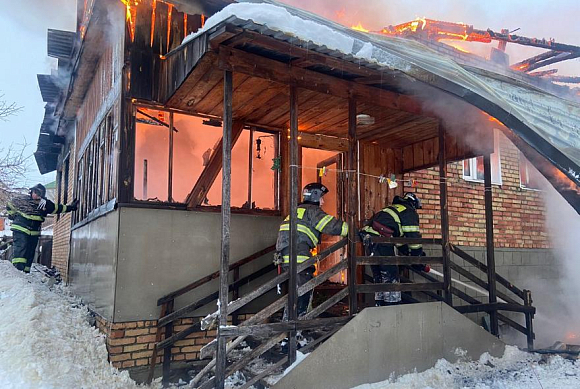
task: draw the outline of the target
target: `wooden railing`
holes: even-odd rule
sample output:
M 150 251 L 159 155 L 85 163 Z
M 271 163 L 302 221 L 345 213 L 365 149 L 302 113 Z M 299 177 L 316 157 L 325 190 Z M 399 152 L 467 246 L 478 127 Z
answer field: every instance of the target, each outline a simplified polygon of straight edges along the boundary
M 529 291 L 520 289 L 496 273 L 496 282 L 505 287 L 510 295 L 498 291 L 497 296 L 500 302 L 485 303 L 454 286 L 451 279 L 442 281 L 431 274 L 416 270 L 410 265 L 423 264 L 448 266 L 457 274 L 464 277 L 485 291 L 490 291 L 488 283 L 451 260 L 446 261 L 443 256 L 416 257 L 410 256 L 356 256 L 355 260 L 356 266 L 385 264 L 403 266 L 426 282 L 418 282 L 402 275 L 400 284 L 374 284 L 370 283 L 356 284 L 356 294 L 367 294 L 382 291 L 402 291 L 404 301 L 412 303 L 423 301 L 418 295 L 425 296 L 432 300 L 448 302 L 443 292 L 448 283 L 450 293 L 468 304 L 453 306 L 460 313 L 495 312 L 497 319 L 527 336 L 528 349 L 533 349 L 534 336 L 532 322 L 535 311 Z M 251 317 L 238 325 L 220 329 L 221 336 L 231 339 L 227 345 L 226 354 L 238 346 L 249 336 L 265 339 L 240 359 L 232 363 L 226 368 L 225 377 L 241 369 L 282 341 L 290 333 L 303 329 L 328 329 L 325 334 L 307 345 L 303 352 L 312 349 L 329 337 L 353 316 L 344 317 L 318 318 L 324 312 L 349 296 L 349 288 L 343 288 L 306 314 L 297 320 L 272 323 L 267 323 L 271 317 L 287 307 L 288 299 L 286 295 L 281 296 Z M 219 277 L 217 271 L 159 299 L 161 310 L 150 374 L 152 380 L 158 350 L 164 349 L 163 368 L 164 381 L 168 379 L 172 345 L 192 333 L 211 328 L 217 323 L 218 311 L 174 334 L 172 325 L 175 320 L 186 315 L 215 300 L 219 292 L 212 293 L 177 310 L 173 311 L 174 299 Z M 231 315 L 279 285 L 288 281 L 289 273 L 284 272 L 256 286 L 249 292 L 227 304 L 227 314 Z M 216 365 L 216 339 L 201 349 L 200 358 L 213 357 L 192 380 L 191 385 L 204 389 L 213 388 L 215 377 L 202 381 Z M 348 268 L 348 259 L 344 258 L 327 270 L 298 288 L 297 296 L 302 296 L 340 272 Z M 348 245 L 346 238 L 321 251 L 318 255 L 298 264 L 297 273 L 309 267 L 324 260 L 330 255 Z M 372 238 L 373 243 L 442 245 L 442 240 L 436 239 L 379 238 Z M 229 286 L 230 292 L 274 270 L 275 266 L 270 264 L 243 278 L 234 280 Z M 262 372 L 250 378 L 242 388 L 249 387 L 288 362 L 288 356 L 284 356 Z M 488 267 L 454 245 L 449 245 L 451 252 L 485 274 Z M 239 274 L 240 267 L 274 250 L 271 246 L 231 265 L 229 270 Z M 519 312 L 525 315 L 525 326 L 504 315 L 501 311 Z M 165 334 L 160 330 L 165 326 Z

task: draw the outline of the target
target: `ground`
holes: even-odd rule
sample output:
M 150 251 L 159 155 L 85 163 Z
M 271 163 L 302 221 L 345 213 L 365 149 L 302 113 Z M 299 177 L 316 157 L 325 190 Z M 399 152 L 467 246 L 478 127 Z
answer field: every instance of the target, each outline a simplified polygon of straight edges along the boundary
M 107 388 L 146 388 L 136 384 L 126 372 L 121 372 L 108 363 L 104 336 L 91 323 L 89 311 L 61 285 L 51 285 L 36 266 L 30 275 L 17 271 L 8 261 L 0 261 L 0 388 L 6 389 L 49 388 Z M 523 352 L 514 347 L 507 347 L 503 358 L 494 358 L 484 353 L 478 361 L 460 361 L 454 364 L 441 359 L 435 367 L 421 373 L 413 373 L 388 381 L 360 386 L 355 389 L 419 389 L 454 388 L 485 389 L 580 388 L 580 363 L 558 357 L 543 358 L 539 355 Z M 230 388 L 240 387 L 245 381 L 242 374 L 227 380 Z M 150 388 L 160 388 L 157 381 Z

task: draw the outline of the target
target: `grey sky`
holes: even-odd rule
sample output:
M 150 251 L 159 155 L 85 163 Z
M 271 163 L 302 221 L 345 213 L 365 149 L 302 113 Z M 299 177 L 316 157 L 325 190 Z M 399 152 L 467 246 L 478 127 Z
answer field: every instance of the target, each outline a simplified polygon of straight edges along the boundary
M 347 25 L 360 23 L 372 30 L 377 30 L 386 25 L 402 23 L 420 17 L 467 23 L 481 29 L 521 28 L 517 34 L 541 38 L 553 38 L 563 43 L 580 45 L 580 30 L 577 25 L 580 18 L 580 0 L 491 0 L 483 1 L 463 0 L 363 0 L 287 0 L 286 2 L 312 11 Z M 48 28 L 71 30 L 75 28 L 76 0 L 0 0 L 0 43 L 2 50 L 0 65 L 0 90 L 8 101 L 13 101 L 25 108 L 8 122 L 0 122 L 0 149 L 14 143 L 28 142 L 27 154 L 31 156 L 35 149 L 44 109 L 36 77 L 39 73 L 49 73 L 55 62 L 46 56 L 46 32 Z M 54 181 L 54 173 L 41 176 L 32 157 L 30 161 L 30 172 L 24 184 Z M 580 60 L 576 59 L 559 66 L 561 74 L 580 75 Z M 537 53 L 534 49 L 522 49 L 508 46 L 508 51 L 515 61 Z

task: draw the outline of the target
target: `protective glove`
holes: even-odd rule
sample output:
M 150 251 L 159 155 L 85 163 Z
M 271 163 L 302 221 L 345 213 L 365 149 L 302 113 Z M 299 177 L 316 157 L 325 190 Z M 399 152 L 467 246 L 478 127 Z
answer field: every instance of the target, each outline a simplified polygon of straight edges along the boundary
M 67 205 L 67 211 L 76 211 L 78 209 L 78 205 L 79 201 L 78 199 L 74 199 L 71 203 Z
M 419 264 L 414 264 L 410 266 L 417 271 L 422 271 L 427 273 L 430 271 L 430 267 L 429 265 Z

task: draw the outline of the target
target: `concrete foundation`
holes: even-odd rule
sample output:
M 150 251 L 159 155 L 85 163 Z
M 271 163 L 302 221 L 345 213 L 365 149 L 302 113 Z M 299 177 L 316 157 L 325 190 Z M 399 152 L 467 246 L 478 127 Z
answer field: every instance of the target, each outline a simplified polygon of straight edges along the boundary
M 421 372 L 434 366 L 437 360 L 444 358 L 453 362 L 461 356 L 476 359 L 485 351 L 494 356 L 500 356 L 504 353 L 505 344 L 465 317 L 445 304 L 437 302 L 365 309 L 311 354 L 276 384 L 273 389 L 347 389 L 363 384 L 384 381 L 392 375 L 397 376 L 416 371 Z

